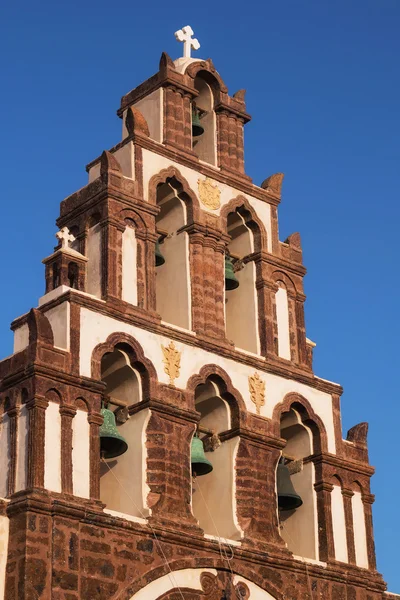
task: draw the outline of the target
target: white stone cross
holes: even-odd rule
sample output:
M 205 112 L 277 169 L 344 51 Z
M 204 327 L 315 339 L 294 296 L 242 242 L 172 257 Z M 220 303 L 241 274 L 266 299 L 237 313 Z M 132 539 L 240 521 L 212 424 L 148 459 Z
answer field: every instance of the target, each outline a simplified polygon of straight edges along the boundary
M 67 227 L 63 227 L 62 229 L 55 234 L 57 239 L 61 241 L 61 247 L 64 248 L 69 248 L 69 243 L 74 241 L 75 237 L 70 233 L 68 228 Z
M 175 37 L 177 41 L 183 42 L 184 46 L 184 51 L 183 58 L 191 58 L 191 49 L 198 50 L 200 47 L 200 43 L 196 38 L 192 38 L 194 33 L 191 27 L 188 25 L 179 30 L 175 32 Z

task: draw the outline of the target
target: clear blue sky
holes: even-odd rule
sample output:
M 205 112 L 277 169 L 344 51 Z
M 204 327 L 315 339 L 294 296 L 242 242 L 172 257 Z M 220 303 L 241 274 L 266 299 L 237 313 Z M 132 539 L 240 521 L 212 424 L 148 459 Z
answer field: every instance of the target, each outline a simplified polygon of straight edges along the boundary
M 371 485 L 376 496 L 374 515 L 378 565 L 393 592 L 400 592 L 398 545 L 400 534 L 398 456 L 399 351 L 399 184 L 400 94 L 399 71 L 400 41 L 400 0 L 298 0 L 197 3 L 193 2 L 111 2 L 89 0 L 62 2 L 4 2 L 0 10 L 1 111 L 0 116 L 1 147 L 0 152 L 1 191 L 0 250 L 3 259 L 0 304 L 0 355 L 10 355 L 13 341 L 8 328 L 12 319 L 35 306 L 44 286 L 42 259 L 50 253 L 55 243 L 55 220 L 60 200 L 87 183 L 84 165 L 120 140 L 121 123 L 115 114 L 121 96 L 155 72 L 163 49 L 176 59 L 182 51 L 173 34 L 176 29 L 191 23 L 202 46 L 197 55 L 203 58 L 211 57 L 231 92 L 247 88 L 247 106 L 254 119 L 246 127 L 246 169 L 257 184 L 277 170 L 285 173 L 280 219 L 281 240 L 294 231 L 301 231 L 307 275 L 305 282 L 307 335 L 316 342 L 315 367 L 317 375 L 340 382 L 345 388 L 342 405 L 344 434 L 355 422 L 370 421 L 370 461 L 378 469 Z

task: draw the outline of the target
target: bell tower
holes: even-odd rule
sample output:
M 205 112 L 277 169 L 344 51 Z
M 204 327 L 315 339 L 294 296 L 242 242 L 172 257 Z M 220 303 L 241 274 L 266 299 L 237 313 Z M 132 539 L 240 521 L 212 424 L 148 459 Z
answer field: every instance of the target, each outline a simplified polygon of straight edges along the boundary
M 87 165 L 88 185 L 61 201 L 56 248 L 45 260 L 45 292 L 34 309 L 13 321 L 14 352 L 0 364 L 0 600 L 198 600 L 203 599 L 296 600 L 394 600 L 376 568 L 372 520 L 371 467 L 368 459 L 366 422 L 354 426 L 343 440 L 340 411 L 341 385 L 316 376 L 312 367 L 315 344 L 305 334 L 303 278 L 305 274 L 299 233 L 279 241 L 277 209 L 281 200 L 282 173 L 272 174 L 257 186 L 245 172 L 243 130 L 249 119 L 243 89 L 231 95 L 212 61 L 191 57 L 201 46 L 188 25 L 174 35 L 184 46 L 184 56 L 174 61 L 163 52 L 157 73 L 122 97 L 117 113 L 122 125 L 122 139 Z

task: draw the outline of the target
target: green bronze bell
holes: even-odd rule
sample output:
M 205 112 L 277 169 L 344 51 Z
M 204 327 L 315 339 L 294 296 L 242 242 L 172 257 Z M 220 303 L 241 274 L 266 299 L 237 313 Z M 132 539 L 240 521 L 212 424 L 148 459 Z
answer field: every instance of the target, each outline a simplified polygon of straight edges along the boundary
M 296 492 L 292 483 L 288 467 L 285 463 L 285 459 L 281 458 L 277 468 L 277 484 L 278 506 L 279 510 L 286 511 L 293 510 L 299 508 L 303 503 L 302 499 Z
M 162 265 L 165 263 L 165 259 L 161 252 L 160 248 L 160 244 L 159 241 L 157 241 L 155 247 L 155 266 L 157 267 Z
M 205 456 L 203 443 L 201 439 L 196 435 L 192 438 L 191 449 L 191 467 L 193 476 L 201 476 L 210 473 L 213 469 L 212 465 Z
M 193 106 L 192 113 L 192 135 L 193 137 L 197 137 L 201 136 L 204 132 L 204 129 L 201 123 L 200 118 L 200 114 L 197 108 Z
M 114 458 L 121 455 L 127 451 L 128 445 L 125 439 L 119 433 L 116 424 L 114 412 L 104 407 L 100 410 L 103 417 L 103 424 L 101 425 L 99 433 L 100 437 L 100 442 L 101 456 L 108 459 L 110 458 Z
M 239 282 L 234 273 L 232 260 L 229 256 L 225 256 L 225 289 L 229 291 L 229 290 L 233 290 L 239 288 Z

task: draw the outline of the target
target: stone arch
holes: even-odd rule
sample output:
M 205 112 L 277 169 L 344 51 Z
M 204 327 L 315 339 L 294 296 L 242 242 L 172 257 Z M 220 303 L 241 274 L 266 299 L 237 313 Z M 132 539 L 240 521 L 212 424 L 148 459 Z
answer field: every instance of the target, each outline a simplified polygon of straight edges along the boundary
M 121 349 L 128 354 L 132 366 L 139 372 L 141 379 L 143 398 L 147 398 L 156 394 L 157 378 L 157 373 L 153 363 L 145 356 L 142 346 L 131 336 L 122 332 L 116 332 L 109 335 L 105 342 L 95 347 L 92 353 L 91 365 L 92 367 L 92 377 L 97 380 L 101 380 L 101 360 L 104 355 L 111 352 L 116 349 Z
M 194 398 L 195 390 L 198 385 L 204 384 L 208 380 L 215 382 L 218 386 L 222 397 L 229 405 L 231 412 L 231 425 L 232 429 L 238 428 L 243 422 L 246 417 L 247 412 L 246 405 L 241 394 L 233 385 L 230 377 L 222 368 L 214 364 L 210 364 L 202 367 L 198 374 L 192 375 L 189 379 L 186 386 L 188 392 L 188 396 L 190 407 L 194 409 Z
M 284 594 L 268 578 L 262 575 L 250 565 L 241 565 L 237 567 L 232 560 L 230 570 L 223 558 L 208 558 L 196 558 L 195 567 L 192 559 L 178 559 L 156 568 L 134 581 L 127 589 L 120 593 L 120 600 L 147 600 L 150 596 L 146 596 L 157 581 L 164 582 L 169 590 L 163 590 L 162 595 L 156 596 L 155 600 L 168 599 L 165 593 L 172 592 L 178 582 L 180 589 L 185 588 L 184 584 L 185 572 L 190 572 L 195 574 L 198 581 L 198 589 L 196 590 L 186 588 L 189 591 L 201 592 L 200 597 L 206 599 L 212 600 L 220 598 L 224 589 L 228 588 L 233 599 L 236 590 L 244 593 L 243 600 L 252 599 L 247 590 L 258 589 L 261 598 L 261 594 L 265 593 L 265 600 L 284 600 Z M 207 573 L 207 582 L 203 579 Z M 220 591 L 221 595 L 214 595 Z
M 303 424 L 310 428 L 313 434 L 313 453 L 328 452 L 328 442 L 326 429 L 320 417 L 315 412 L 306 398 L 297 393 L 287 393 L 282 402 L 276 405 L 273 412 L 272 423 L 273 431 L 276 436 L 280 436 L 280 422 L 282 414 L 293 408 L 298 411 L 301 417 Z
M 194 81 L 196 77 L 202 78 L 211 88 L 213 92 L 215 101 L 215 106 L 219 103 L 221 94 L 227 94 L 228 90 L 220 75 L 216 70 L 211 60 L 209 58 L 208 60 L 195 62 L 188 66 L 185 73 Z
M 273 272 L 272 277 L 272 281 L 277 284 L 281 280 L 284 284 L 288 293 L 293 296 L 296 295 L 297 290 L 294 281 L 285 273 L 279 270 Z
M 63 403 L 62 402 L 62 395 L 59 390 L 53 387 L 51 387 L 46 391 L 45 395 L 45 399 L 52 402 L 56 402 L 59 404 Z
M 138 231 L 145 232 L 147 228 L 145 221 L 142 215 L 138 212 L 128 208 L 120 210 L 119 216 L 121 223 L 125 226 L 130 224 L 130 222 L 133 222 L 135 230 Z
M 101 221 L 102 217 L 100 212 L 99 211 L 95 211 L 89 215 L 86 220 L 85 229 L 87 230 L 96 225 Z
M 227 232 L 227 219 L 229 214 L 233 212 L 238 212 L 244 220 L 245 223 L 252 233 L 254 242 L 254 251 L 257 252 L 261 250 L 267 251 L 268 246 L 267 241 L 267 233 L 263 224 L 257 215 L 254 209 L 245 196 L 239 195 L 223 206 L 220 214 L 222 222 L 222 227 L 225 232 Z
M 187 224 L 191 224 L 195 221 L 199 220 L 201 214 L 199 201 L 194 191 L 192 190 L 187 181 L 175 167 L 171 165 L 170 167 L 162 170 L 151 178 L 148 185 L 148 202 L 156 206 L 157 194 L 157 186 L 176 180 L 183 189 L 179 192 L 179 196 L 185 204 L 187 213 Z

